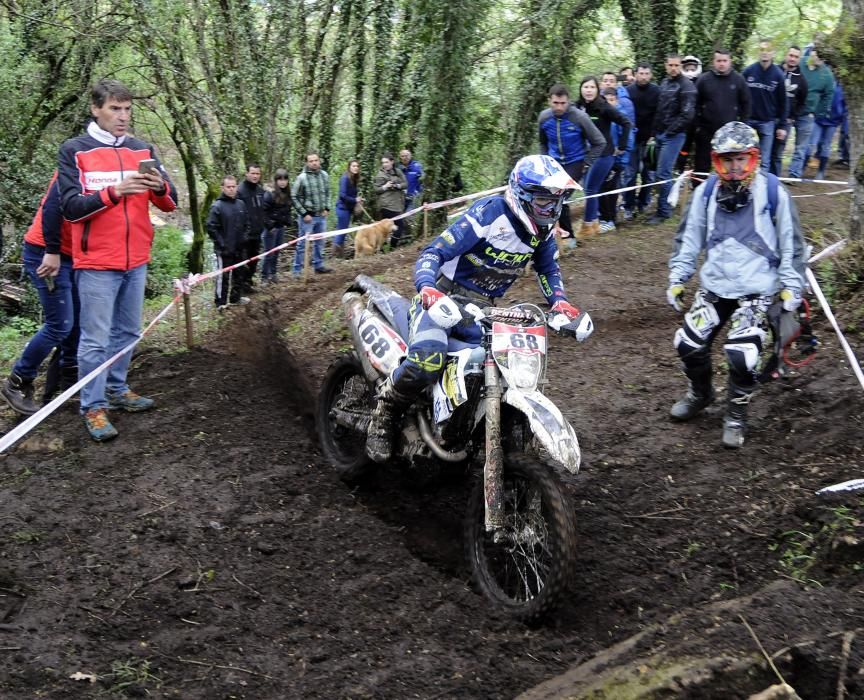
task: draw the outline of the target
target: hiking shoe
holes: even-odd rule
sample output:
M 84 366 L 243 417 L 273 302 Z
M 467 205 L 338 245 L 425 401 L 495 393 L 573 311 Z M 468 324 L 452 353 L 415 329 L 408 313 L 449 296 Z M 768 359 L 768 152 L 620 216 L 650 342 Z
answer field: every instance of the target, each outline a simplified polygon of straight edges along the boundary
M 648 219 L 646 223 L 648 225 L 659 225 L 665 223 L 668 217 L 663 217 L 655 215 Z
M 34 388 L 32 379 L 25 379 L 13 372 L 8 377 L 0 388 L 0 393 L 12 409 L 21 415 L 28 416 L 35 414 L 39 409 L 38 405 L 34 400 Z
M 112 425 L 104 408 L 95 408 L 87 411 L 83 416 L 84 423 L 91 437 L 98 442 L 104 442 L 112 439 L 118 436 L 118 432 Z
M 315 268 L 314 272 L 320 274 L 324 274 L 331 273 L 333 269 L 326 267 L 322 267 L 318 268 Z
M 623 209 L 623 220 L 626 222 L 631 222 L 634 218 L 634 214 L 632 210 L 628 209 L 624 208 L 626 209 Z
M 155 403 L 153 399 L 141 396 L 128 389 L 125 393 L 119 394 L 109 395 L 108 399 L 110 408 L 123 410 L 127 412 L 139 412 L 148 410 L 154 407 Z

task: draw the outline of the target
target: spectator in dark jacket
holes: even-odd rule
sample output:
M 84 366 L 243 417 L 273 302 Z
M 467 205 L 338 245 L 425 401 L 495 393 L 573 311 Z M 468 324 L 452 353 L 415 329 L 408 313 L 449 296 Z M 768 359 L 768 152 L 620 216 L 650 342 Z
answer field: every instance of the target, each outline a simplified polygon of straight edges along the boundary
M 251 234 L 246 242 L 245 257 L 249 258 L 259 255 L 261 248 L 261 238 L 265 232 L 263 205 L 264 190 L 260 183 L 262 171 L 258 163 L 251 163 L 246 165 L 246 172 L 244 180 L 238 185 L 236 197 L 245 203 L 249 218 Z M 244 293 L 253 293 L 253 280 L 258 265 L 257 260 L 248 264 L 248 273 L 243 276 Z
M 589 167 L 600 155 L 605 145 L 605 140 L 588 115 L 571 104 L 569 90 L 564 84 L 555 84 L 549 90 L 549 107 L 541 112 L 538 119 L 538 132 L 540 151 L 541 155 L 548 155 L 555 159 L 575 181 L 580 182 L 584 167 Z M 566 233 L 565 237 L 572 237 L 573 233 L 569 209 L 565 203 L 558 223 Z
M 671 53 L 667 58 L 665 65 L 667 76 L 661 84 L 657 108 L 653 125 L 653 130 L 657 153 L 657 167 L 656 176 L 658 181 L 670 180 L 680 150 L 686 138 L 687 130 L 694 117 L 696 90 L 691 80 L 682 74 L 681 56 Z M 646 223 L 655 224 L 663 222 L 671 216 L 671 208 L 667 199 L 672 186 L 672 182 L 666 182 L 660 186 L 656 214 Z
M 587 113 L 605 139 L 606 144 L 600 156 L 594 161 L 585 177 L 584 188 L 586 196 L 598 195 L 614 163 L 615 158 L 623 152 L 611 138 L 611 124 L 618 123 L 623 131 L 621 144 L 626 147 L 632 125 L 626 115 L 608 104 L 600 92 L 598 80 L 593 75 L 583 79 L 580 85 L 580 98 L 577 104 Z M 600 224 L 598 219 L 599 201 L 598 196 L 591 196 L 585 203 L 584 221 L 580 230 L 580 237 L 587 237 L 600 232 Z M 616 88 L 611 88 L 614 93 Z
M 247 247 L 247 240 L 251 233 L 250 220 L 245 204 L 237 195 L 238 186 L 235 176 L 224 176 L 221 185 L 222 193 L 210 208 L 206 223 L 207 232 L 212 240 L 217 259 L 217 268 L 229 267 L 245 259 Z M 249 299 L 242 295 L 245 277 L 248 272 L 247 267 L 241 267 L 232 271 L 228 271 L 216 278 L 215 301 L 217 309 L 223 309 L 229 302 L 243 304 L 248 303 Z
M 805 79 L 808 87 L 807 97 L 804 108 L 804 113 L 813 115 L 813 122 L 811 126 L 811 132 L 805 140 L 803 132 L 800 140 L 796 134 L 796 143 L 795 152 L 789 167 L 789 176 L 797 178 L 802 177 L 816 120 L 827 115 L 831 106 L 835 83 L 833 75 L 811 44 L 805 47 L 801 72 Z
M 815 176 L 817 180 L 825 179 L 825 171 L 828 161 L 835 131 L 843 122 L 847 118 L 848 112 L 842 87 L 838 82 L 835 86 L 830 110 L 827 115 L 818 117 L 816 119 L 809 146 L 813 149 L 812 155 L 818 158 L 818 170 Z
M 636 117 L 636 147 L 622 183 L 628 187 L 635 187 L 638 179 L 641 175 L 641 186 L 638 197 L 634 189 L 624 193 L 624 221 L 631 220 L 637 208 L 640 214 L 649 206 L 651 189 L 648 185 L 653 181 L 652 172 L 647 157 L 648 143 L 652 136 L 653 123 L 659 97 L 659 87 L 651 82 L 652 72 L 651 65 L 645 61 L 638 64 L 634 83 L 628 86 L 627 90 L 635 109 Z
M 772 150 L 770 172 L 778 176 L 782 176 L 782 159 L 788 137 L 793 126 L 796 134 L 796 152 L 799 143 L 806 144 L 810 137 L 813 127 L 813 114 L 807 112 L 806 107 L 808 88 L 807 82 L 800 69 L 801 51 L 798 46 L 793 45 L 788 50 L 784 62 L 780 64 L 780 68 L 784 71 L 788 110 L 786 129 L 786 136 L 782 138 L 775 138 Z
M 338 229 L 346 229 L 350 227 L 353 213 L 358 204 L 362 207 L 365 198 L 358 195 L 358 191 L 360 172 L 360 162 L 355 159 L 350 161 L 344 174 L 340 177 L 338 197 L 335 208 L 336 212 Z M 333 258 L 344 257 L 344 248 L 345 234 L 341 234 L 334 237 L 333 242 Z
M 695 156 L 694 167 L 696 172 L 710 173 L 712 168 L 710 153 L 712 136 L 720 127 L 729 122 L 736 121 L 746 122 L 750 116 L 750 92 L 744 79 L 732 66 L 730 52 L 725 49 L 716 49 L 713 56 L 712 69 L 701 74 L 696 83 L 696 118 Z
M 263 199 L 262 207 L 264 218 L 264 232 L 262 236 L 263 249 L 267 251 L 284 244 L 287 230 L 291 223 L 291 196 L 288 171 L 283 168 L 279 168 L 275 171 L 273 190 L 265 192 Z M 261 276 L 263 283 L 274 283 L 278 281 L 277 273 L 279 251 L 267 255 L 263 260 Z
M 745 68 L 742 74 L 747 83 L 751 98 L 751 117 L 746 123 L 756 130 L 760 138 L 760 152 L 765 155 L 759 167 L 764 174 L 769 173 L 774 138 L 786 139 L 786 126 L 788 111 L 784 72 L 773 63 L 774 51 L 770 41 L 760 41 L 759 46 L 759 61 Z

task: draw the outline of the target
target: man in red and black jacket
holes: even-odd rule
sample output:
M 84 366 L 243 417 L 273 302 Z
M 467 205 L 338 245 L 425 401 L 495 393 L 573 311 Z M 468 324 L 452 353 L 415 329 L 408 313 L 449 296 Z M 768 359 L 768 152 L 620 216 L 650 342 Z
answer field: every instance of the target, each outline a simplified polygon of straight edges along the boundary
M 60 147 L 58 180 L 63 215 L 72 225 L 74 270 L 81 304 L 78 359 L 79 374 L 82 378 L 139 337 L 147 269 L 153 237 L 153 229 L 149 216 L 150 202 L 167 213 L 177 207 L 176 191 L 156 156 L 152 145 L 134 138 L 128 133 L 132 110 L 132 94 L 126 86 L 116 80 L 102 80 L 92 87 L 91 112 L 94 119 L 88 126 L 85 134 L 67 141 Z M 131 391 L 126 381 L 131 352 L 124 355 L 81 390 L 81 409 L 88 432 L 98 442 L 118 436 L 107 416 L 108 407 L 133 412 L 151 409 L 155 402 Z
M 63 219 L 60 210 L 60 201 L 55 172 L 33 220 L 24 237 L 22 256 L 24 267 L 38 294 L 43 311 L 44 323 L 37 333 L 28 341 L 10 374 L 0 387 L 0 394 L 13 410 L 22 415 L 31 415 L 40 409 L 34 398 L 33 382 L 41 365 L 56 346 L 60 348 L 59 360 L 60 382 L 65 387 L 71 386 L 77 378 L 77 294 L 74 288 L 72 270 L 72 246 L 71 225 Z

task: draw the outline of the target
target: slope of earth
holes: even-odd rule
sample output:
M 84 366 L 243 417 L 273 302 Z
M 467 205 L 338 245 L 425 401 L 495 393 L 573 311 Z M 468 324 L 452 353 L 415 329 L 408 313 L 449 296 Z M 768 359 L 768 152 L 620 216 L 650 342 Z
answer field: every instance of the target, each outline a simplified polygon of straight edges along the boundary
M 64 407 L 0 462 L 0 698 L 137 696 L 192 698 L 511 698 L 524 691 L 537 697 L 746 697 L 777 682 L 742 621 L 747 621 L 790 684 L 806 699 L 834 698 L 841 675 L 846 698 L 864 697 L 864 642 L 855 635 L 863 626 L 864 502 L 855 497 L 816 498 L 815 489 L 862 474 L 863 395 L 824 317 L 817 316 L 816 329 L 824 345 L 816 363 L 764 388 L 752 403 L 753 429 L 745 449 L 731 453 L 719 445 L 722 400 L 687 426 L 667 422 L 668 407 L 685 388 L 670 342 L 679 319 L 664 303 L 665 267 L 672 229 L 631 226 L 584 244 L 562 264 L 570 297 L 593 314 L 597 331 L 585 345 L 553 339 L 548 393 L 570 418 L 583 444 L 583 470 L 566 484 L 579 520 L 580 566 L 568 604 L 543 627 L 526 628 L 497 617 L 471 589 L 460 545 L 464 482 L 418 488 L 393 470 L 385 470 L 376 488 L 352 492 L 337 480 L 319 454 L 312 416 L 317 385 L 331 360 L 348 347 L 338 308 L 339 296 L 358 271 L 375 275 L 407 294 L 417 246 L 368 260 L 336 263 L 334 273 L 260 292 L 248 307 L 234 308 L 221 332 L 193 351 L 162 355 L 145 349 L 133 362 L 133 387 L 158 399 L 157 411 L 116 417 L 120 438 L 103 446 L 88 441 L 72 406 Z M 816 198 L 798 200 L 810 234 L 818 238 L 843 222 L 845 201 Z M 579 673 L 548 681 L 572 667 L 596 675 L 612 667 L 631 670 L 637 692 L 625 696 L 622 675 L 610 674 L 608 687 L 592 686 Z M 858 352 L 864 338 L 855 308 L 837 309 Z M 526 277 L 507 298 L 538 301 L 537 285 Z M 702 673 L 681 672 L 682 659 L 698 659 Z M 12 415 L 1 413 L 0 431 L 12 427 Z M 717 387 L 722 388 L 722 360 L 717 354 Z

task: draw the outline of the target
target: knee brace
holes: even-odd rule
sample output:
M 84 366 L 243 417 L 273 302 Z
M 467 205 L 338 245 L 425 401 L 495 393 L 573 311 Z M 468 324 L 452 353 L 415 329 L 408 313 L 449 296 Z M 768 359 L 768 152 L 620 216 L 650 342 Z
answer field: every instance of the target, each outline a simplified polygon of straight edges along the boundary
M 730 324 L 730 329 L 723 347 L 729 364 L 730 374 L 740 385 L 751 387 L 755 380 L 765 339 L 767 335 L 767 316 L 764 309 L 758 306 L 754 305 L 740 308 L 733 313 Z
M 674 339 L 674 346 L 682 360 L 686 361 L 690 356 L 708 355 L 710 341 L 719 323 L 719 316 L 713 304 L 706 297 L 704 290 L 700 289 L 696 293 L 693 304 L 684 317 L 684 324 L 676 333 Z

